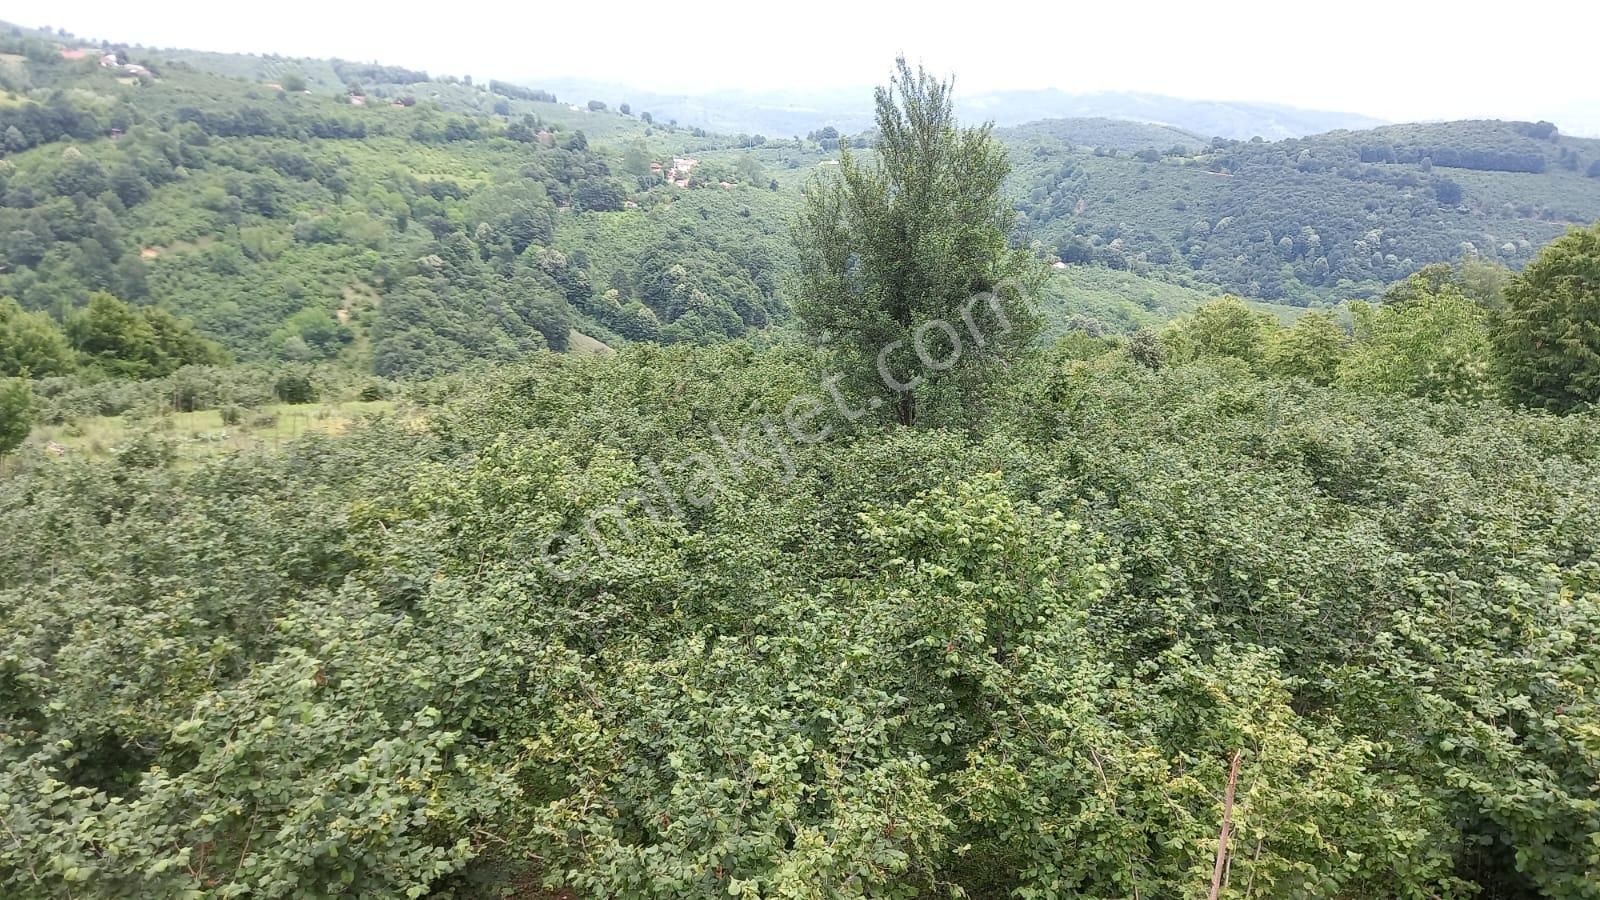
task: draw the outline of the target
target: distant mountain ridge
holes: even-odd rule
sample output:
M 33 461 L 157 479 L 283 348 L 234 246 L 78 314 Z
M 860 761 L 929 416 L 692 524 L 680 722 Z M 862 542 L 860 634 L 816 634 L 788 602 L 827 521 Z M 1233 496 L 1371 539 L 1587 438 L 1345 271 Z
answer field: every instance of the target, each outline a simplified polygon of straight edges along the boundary
M 1266 103 L 1199 101 L 1135 92 L 1074 94 L 1057 89 L 1000 91 L 957 96 L 958 112 L 971 120 L 992 120 L 1001 128 L 1049 118 L 1106 118 L 1167 125 L 1207 138 L 1278 140 L 1340 129 L 1357 130 L 1385 124 L 1382 120 L 1354 113 L 1310 110 Z M 661 92 L 609 82 L 567 78 L 523 79 L 522 83 L 552 91 L 564 99 L 579 102 L 595 99 L 614 104 L 625 102 L 658 118 L 721 133 L 763 134 L 772 137 L 803 135 L 830 125 L 850 134 L 872 127 L 871 90 L 862 88 L 815 91 L 717 91 L 694 94 Z
M 1019 144 L 1031 140 L 1052 139 L 1071 146 L 1093 149 L 1118 150 L 1131 152 L 1150 151 L 1180 151 L 1178 155 L 1205 148 L 1211 141 L 1193 132 L 1168 125 L 1099 117 L 1089 118 L 1048 119 L 997 129 L 996 136 L 1006 144 Z
M 1385 124 L 1382 120 L 1354 113 L 1313 110 L 1263 103 L 1190 100 L 1137 92 L 1108 92 L 1073 94 L 1054 89 L 1026 91 L 1008 91 L 976 95 L 960 105 L 967 116 L 990 119 L 1003 126 L 1050 118 L 1112 118 L 1172 126 L 1206 138 L 1219 137 L 1246 141 L 1257 136 L 1270 141 L 1341 129 L 1360 130 Z

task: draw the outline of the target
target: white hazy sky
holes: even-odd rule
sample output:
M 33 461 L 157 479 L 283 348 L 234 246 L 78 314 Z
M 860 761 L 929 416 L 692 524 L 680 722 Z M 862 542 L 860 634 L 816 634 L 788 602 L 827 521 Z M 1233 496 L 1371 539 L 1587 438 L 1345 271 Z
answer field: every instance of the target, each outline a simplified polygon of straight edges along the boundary
M 371 60 L 454 74 L 536 81 L 540 76 L 600 79 L 665 91 L 840 87 L 880 83 L 897 52 L 957 78 L 958 92 L 1054 87 L 1073 92 L 1130 89 L 1200 99 L 1264 101 L 1367 114 L 1396 121 L 1484 116 L 1552 120 L 1571 130 L 1600 131 L 1600 80 L 1593 75 L 1600 2 L 1567 0 L 1530 6 L 1427 2 L 1187 2 L 886 4 L 865 0 L 785 0 L 771 3 L 716 0 L 642 4 L 556 0 L 417 5 L 288 0 L 235 3 L 183 0 L 9 0 L 0 18 L 28 25 L 64 27 L 81 36 L 160 46 Z

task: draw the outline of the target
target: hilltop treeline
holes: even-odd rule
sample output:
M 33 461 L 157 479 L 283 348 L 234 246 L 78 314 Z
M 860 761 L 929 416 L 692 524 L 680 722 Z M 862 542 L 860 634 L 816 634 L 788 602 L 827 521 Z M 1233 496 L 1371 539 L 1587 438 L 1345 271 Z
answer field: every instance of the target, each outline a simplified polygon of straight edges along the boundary
M 514 99 L 553 103 L 557 102 L 557 97 L 553 94 L 545 91 L 527 88 L 513 83 L 495 80 L 490 80 L 489 89 L 494 93 Z

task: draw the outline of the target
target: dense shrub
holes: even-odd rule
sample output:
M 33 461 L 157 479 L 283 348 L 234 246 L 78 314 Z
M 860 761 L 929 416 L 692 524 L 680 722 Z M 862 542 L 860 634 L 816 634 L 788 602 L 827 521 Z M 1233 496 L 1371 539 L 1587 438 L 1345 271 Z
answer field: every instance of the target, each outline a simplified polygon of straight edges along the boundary
M 426 430 L 398 421 L 181 468 L 152 460 L 34 462 L 0 483 L 0 728 L 5 827 L 0 876 L 8 895 L 231 893 L 412 895 L 544 883 L 590 896 L 968 895 L 1106 896 L 1207 894 L 1234 761 L 1230 896 L 1465 896 L 1476 886 L 1576 899 L 1593 893 L 1599 621 L 1596 422 L 1282 381 L 1209 357 L 1152 368 L 1084 345 L 1018 359 L 984 429 L 893 428 L 836 414 L 809 350 L 731 345 L 703 350 L 636 348 L 605 358 L 543 360 L 440 393 Z M 795 396 L 816 396 L 830 435 L 813 445 L 788 438 L 782 412 Z
M 27 438 L 34 419 L 34 400 L 30 386 L 25 380 L 14 378 L 0 378 L 0 456 L 13 451 Z
M 1577 229 L 1546 247 L 1529 267 L 1512 280 L 1505 292 L 1507 307 L 1499 339 L 1507 360 L 1512 390 L 1522 401 L 1562 411 L 1600 401 L 1600 301 L 1600 224 L 1586 229 Z
M 318 396 L 318 391 L 308 375 L 301 373 L 286 373 L 279 376 L 274 385 L 274 395 L 282 402 L 293 404 L 303 404 L 315 402 Z

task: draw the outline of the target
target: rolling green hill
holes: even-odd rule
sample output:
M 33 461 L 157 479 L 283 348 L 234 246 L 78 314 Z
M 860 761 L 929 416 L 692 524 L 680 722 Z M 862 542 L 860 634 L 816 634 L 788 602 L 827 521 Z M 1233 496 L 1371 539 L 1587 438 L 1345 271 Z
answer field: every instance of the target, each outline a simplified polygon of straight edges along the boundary
M 1116 150 L 1137 153 L 1143 151 L 1190 153 L 1203 149 L 1208 142 L 1199 135 L 1171 126 L 1104 118 L 1073 118 L 1069 119 L 1049 119 L 997 130 L 997 137 L 1010 144 L 1027 146 L 1031 148 L 1050 147 L 1052 140 L 1066 148 Z
M 1180 284 L 1107 267 L 1074 266 L 1055 271 L 1046 283 L 1042 307 L 1048 337 L 1074 330 L 1097 334 L 1129 334 L 1141 328 L 1154 328 L 1192 312 L 1203 304 L 1218 297 L 1215 289 Z M 1305 307 L 1251 300 L 1250 305 L 1283 322 L 1290 322 L 1306 311 Z
M 597 338 L 707 341 L 766 327 L 785 313 L 776 285 L 785 266 L 784 216 L 789 199 L 774 188 L 816 163 L 815 148 L 754 148 L 608 111 L 571 108 L 510 86 L 511 96 L 454 80 L 395 82 L 425 74 L 391 67 L 293 61 L 292 70 L 311 84 L 338 77 L 342 92 L 282 90 L 289 64 L 273 59 L 115 48 L 112 65 L 66 40 L 11 29 L 2 48 L 13 56 L 0 78 L 14 102 L 0 108 L 0 295 L 64 319 L 97 291 L 176 312 L 241 359 L 336 360 L 384 375 L 437 373 L 482 360 L 511 359 L 540 348 L 565 349 L 572 329 Z M 589 254 L 566 233 L 617 235 L 631 252 Z M 667 174 L 680 156 L 697 162 L 673 184 Z
M 1470 121 L 1337 132 L 1281 142 L 1213 142 L 1203 149 L 1183 152 L 1148 145 L 1131 153 L 1112 144 L 1090 149 L 1055 135 L 1063 127 L 1040 125 L 1004 132 L 1012 147 L 1022 235 L 1050 246 L 1069 264 L 1093 264 L 1141 272 L 1160 269 L 1192 276 L 1242 295 L 1297 304 L 1377 295 L 1388 284 L 1426 265 L 1472 255 L 1516 268 L 1528 261 L 1539 246 L 1573 226 L 1600 219 L 1600 141 L 1565 137 L 1545 123 Z
M 63 320 L 96 290 L 177 313 L 242 360 L 331 361 L 381 375 L 433 374 L 543 348 L 566 349 L 572 332 L 613 345 L 630 340 L 707 342 L 767 328 L 786 318 L 787 231 L 799 188 L 836 153 L 835 142 L 718 135 L 665 123 L 645 110 L 569 101 L 504 82 L 480 84 L 397 66 L 107 45 L 91 48 L 69 39 L 12 28 L 5 35 L 0 124 L 0 293 Z M 1567 138 L 1546 124 L 1474 122 L 1390 126 L 1274 142 L 1210 140 L 1177 127 L 1109 118 L 1042 120 L 997 131 L 1011 150 L 1019 218 L 1015 237 L 1069 266 L 1053 283 L 1046 311 L 1059 328 L 1074 320 L 1118 333 L 1161 322 L 1225 291 L 1287 309 L 1373 296 L 1425 265 L 1472 255 L 1515 268 L 1569 225 L 1600 218 L 1600 142 Z M 687 179 L 670 176 L 675 157 L 697 161 Z M 870 133 L 841 140 L 864 147 Z

